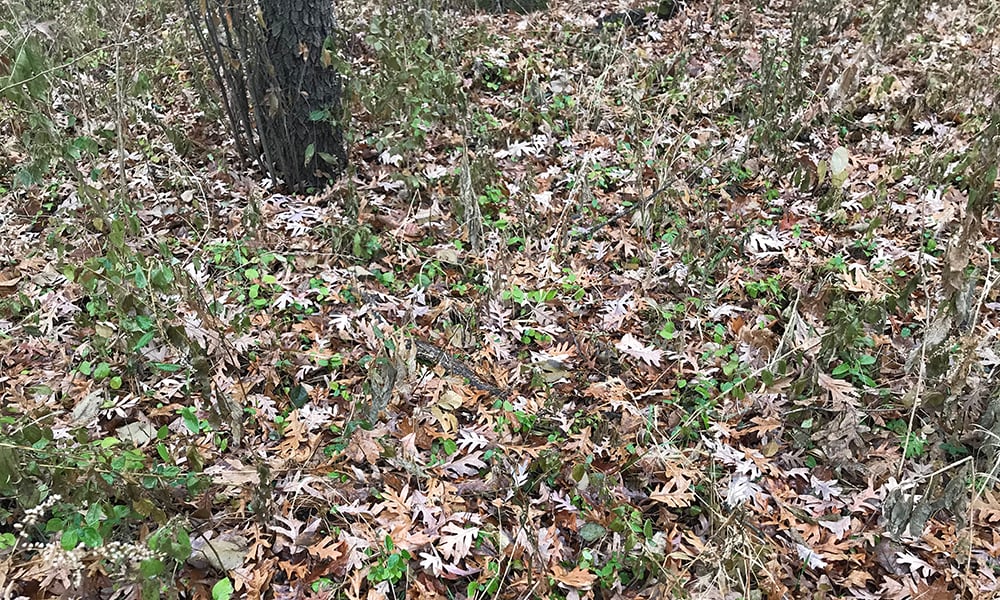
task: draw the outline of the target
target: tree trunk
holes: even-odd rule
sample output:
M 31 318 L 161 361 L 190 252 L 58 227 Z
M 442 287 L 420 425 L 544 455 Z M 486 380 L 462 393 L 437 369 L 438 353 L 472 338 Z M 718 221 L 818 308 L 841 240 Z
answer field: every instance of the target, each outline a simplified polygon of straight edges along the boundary
M 301 191 L 309 187 L 320 187 L 343 170 L 346 160 L 342 129 L 342 85 L 340 74 L 332 67 L 336 55 L 333 6 L 330 0 L 259 0 L 264 23 L 263 43 L 250 75 L 251 91 L 262 149 L 272 174 L 284 180 L 287 185 Z
M 319 188 L 341 173 L 346 163 L 343 135 L 342 78 L 337 69 L 337 44 L 332 0 L 186 0 L 188 11 L 216 83 L 221 91 L 223 104 L 237 150 L 243 159 L 258 160 L 273 178 L 282 180 L 288 188 L 297 191 Z

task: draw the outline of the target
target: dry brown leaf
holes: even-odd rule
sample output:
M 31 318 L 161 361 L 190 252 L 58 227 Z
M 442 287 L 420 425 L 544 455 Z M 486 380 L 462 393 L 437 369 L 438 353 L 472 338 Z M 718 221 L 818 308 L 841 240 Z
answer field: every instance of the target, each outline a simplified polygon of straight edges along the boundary
M 663 355 L 663 351 L 651 345 L 644 345 L 640 341 L 630 334 L 626 333 L 616 345 L 617 349 L 630 357 L 638 359 L 652 366 L 659 366 Z
M 573 569 L 568 571 L 556 563 L 552 568 L 550 575 L 558 582 L 568 587 L 576 589 L 589 590 L 598 577 L 594 574 L 583 570 L 578 566 Z
M 818 385 L 829 392 L 831 401 L 835 410 L 842 409 L 846 407 L 857 407 L 858 390 L 848 381 L 842 379 L 838 379 L 824 373 L 820 372 L 818 376 Z
M 853 569 L 841 583 L 847 587 L 864 588 L 869 581 L 874 581 L 873 575 L 864 569 Z
M 307 426 L 299 417 L 299 411 L 295 410 L 289 416 L 286 428 L 284 430 L 284 436 L 282 441 L 276 448 L 277 454 L 284 459 L 295 461 L 306 458 L 310 452 L 307 441 L 309 437 Z
M 307 548 L 309 554 L 321 560 L 333 561 L 343 555 L 343 550 L 344 542 L 325 535 L 322 539 Z
M 369 464 L 374 464 L 379 460 L 381 453 L 381 448 L 373 431 L 369 431 L 359 428 L 353 434 L 345 452 L 354 461 L 360 463 L 365 462 Z
M 452 522 L 445 525 L 442 529 L 443 534 L 439 540 L 437 546 L 442 556 L 447 559 L 453 564 L 457 564 L 462 559 L 469 555 L 480 530 L 478 527 L 463 527 L 456 523 Z
M 650 499 L 661 503 L 673 508 L 677 508 L 690 506 L 694 499 L 694 493 L 690 491 L 691 482 L 681 475 L 677 475 L 664 485 L 658 490 L 650 494 Z
M 442 429 L 446 434 L 454 432 L 458 427 L 458 422 L 457 417 L 452 413 L 462 405 L 463 399 L 461 395 L 450 389 L 445 389 L 439 396 L 436 403 L 430 409 L 431 413 L 441 426 Z

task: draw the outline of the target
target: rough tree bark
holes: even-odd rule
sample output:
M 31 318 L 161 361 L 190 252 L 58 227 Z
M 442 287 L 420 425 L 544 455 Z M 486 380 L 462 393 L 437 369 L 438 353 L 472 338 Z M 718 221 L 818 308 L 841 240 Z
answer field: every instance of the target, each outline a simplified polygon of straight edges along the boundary
M 343 135 L 343 80 L 336 67 L 337 41 L 332 0 L 186 0 L 188 11 L 216 82 L 222 93 L 223 106 L 238 150 L 244 159 L 258 159 L 273 178 L 282 180 L 289 189 L 300 191 L 320 187 L 341 173 L 346 163 Z
M 293 188 L 320 186 L 343 170 L 346 159 L 341 125 L 342 115 L 341 101 L 343 89 L 340 77 L 333 67 L 335 54 L 334 40 L 335 22 L 331 0 L 259 0 L 264 21 L 263 52 L 259 53 L 251 75 L 251 90 L 264 154 L 270 167 Z

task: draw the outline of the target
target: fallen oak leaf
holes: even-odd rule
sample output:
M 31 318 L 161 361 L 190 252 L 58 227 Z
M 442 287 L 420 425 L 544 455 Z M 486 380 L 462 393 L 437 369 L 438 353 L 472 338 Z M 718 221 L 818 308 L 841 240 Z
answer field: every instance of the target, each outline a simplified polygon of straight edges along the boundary
M 858 391 L 851 382 L 842 379 L 838 379 L 824 373 L 820 372 L 817 379 L 819 386 L 829 392 L 831 400 L 835 409 L 839 409 L 847 406 L 856 407 L 857 401 Z
M 17 288 L 22 278 L 19 276 L 11 279 L 7 279 L 2 275 L 0 275 L 0 297 L 5 296 L 13 295 Z
M 441 466 L 446 472 L 454 477 L 462 477 L 474 475 L 487 465 L 481 460 L 482 452 L 478 451 L 461 458 L 456 458 Z
M 937 569 L 922 559 L 908 552 L 902 551 L 897 551 L 896 556 L 897 562 L 909 570 L 912 575 L 921 577 L 926 579 L 936 573 Z
M 287 547 L 291 553 L 295 554 L 311 546 L 317 536 L 317 530 L 321 524 L 320 519 L 314 519 L 308 523 L 300 520 L 293 515 L 286 517 L 277 514 L 274 519 L 283 523 L 288 527 L 281 527 L 274 523 L 270 524 L 270 530 L 276 534 L 273 547 L 277 552 Z
M 346 545 L 343 541 L 335 539 L 329 536 L 324 536 L 320 541 L 308 547 L 307 550 L 309 554 L 321 560 L 331 561 L 335 560 L 343 555 L 342 549 Z
M 575 589 L 580 589 L 589 590 L 598 577 L 594 574 L 583 570 L 578 566 L 569 572 L 557 564 L 553 564 L 551 576 L 557 581 L 565 586 Z
M 621 352 L 631 357 L 642 361 L 652 366 L 659 366 L 663 355 L 663 351 L 651 345 L 649 346 L 644 345 L 632 335 L 627 333 L 622 338 L 615 346 Z
M 802 560 L 805 566 L 814 569 L 822 569 L 827 566 L 827 562 L 817 553 L 803 544 L 797 543 L 795 547 L 800 559 Z
M 444 569 L 446 573 L 445 577 L 449 579 L 456 579 L 479 573 L 482 569 L 475 567 L 461 568 L 454 565 L 445 564 Z
M 479 527 L 474 526 L 466 528 L 456 523 L 448 523 L 441 530 L 445 533 L 441 537 L 438 543 L 438 548 L 442 556 L 454 564 L 470 554 L 473 544 L 478 536 L 480 531 Z
M 834 534 L 835 539 L 840 539 L 850 530 L 851 522 L 851 517 L 845 516 L 838 518 L 832 514 L 829 518 L 822 518 L 818 519 L 818 524 L 822 527 L 828 530 Z
M 438 422 L 445 433 L 450 433 L 454 431 L 458 428 L 458 424 L 457 417 L 452 413 L 462 405 L 462 396 L 451 390 L 445 390 L 440 395 L 436 403 L 430 407 L 430 411 L 432 415 Z
M 442 558 L 434 552 L 419 552 L 420 561 L 420 565 L 425 571 L 429 572 L 436 577 L 440 577 L 442 575 L 444 568 L 444 564 Z
M 843 582 L 843 584 L 849 587 L 860 588 L 865 587 L 867 583 L 875 579 L 866 569 L 855 569 L 850 572 Z
M 650 494 L 650 499 L 673 508 L 678 508 L 690 506 L 694 499 L 694 493 L 690 491 L 690 481 L 678 474 L 669 482 Z

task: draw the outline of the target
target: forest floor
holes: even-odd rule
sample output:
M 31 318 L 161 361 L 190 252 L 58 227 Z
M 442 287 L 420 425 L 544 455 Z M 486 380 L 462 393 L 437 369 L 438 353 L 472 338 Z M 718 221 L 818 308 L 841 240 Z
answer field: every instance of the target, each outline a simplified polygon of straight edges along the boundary
M 547 10 L 525 14 L 455 13 L 424 3 L 338 3 L 351 82 L 348 175 L 311 196 L 283 193 L 255 169 L 241 167 L 210 95 L 188 21 L 156 2 L 136 14 L 103 2 L 105 35 L 73 47 L 81 58 L 39 75 L 48 124 L 28 118 L 4 85 L 3 114 L 15 134 L 5 141 L 0 254 L 0 598 L 666 598 L 984 598 L 1000 596 L 1000 400 L 998 151 L 1000 147 L 1000 9 L 990 0 L 945 2 L 809 0 L 771 9 L 766 2 L 690 0 L 671 18 L 595 28 L 598 17 L 631 7 L 556 0 Z M 62 158 L 27 186 L 15 170 L 48 145 Z M 48 31 L 40 20 L 30 32 L 50 48 L 88 17 L 75 11 Z

